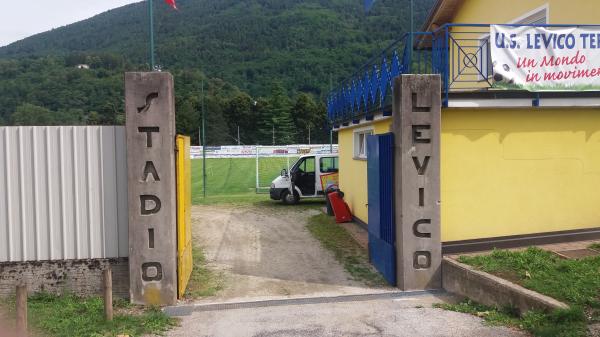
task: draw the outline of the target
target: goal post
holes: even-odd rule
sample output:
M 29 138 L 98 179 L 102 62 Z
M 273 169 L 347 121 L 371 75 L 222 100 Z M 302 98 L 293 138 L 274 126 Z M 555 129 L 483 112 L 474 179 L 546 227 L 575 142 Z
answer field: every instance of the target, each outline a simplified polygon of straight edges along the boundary
M 284 168 L 288 173 L 295 163 L 301 156 L 313 154 L 316 155 L 333 153 L 337 153 L 337 145 L 333 148 L 328 144 L 315 144 L 309 145 L 298 144 L 294 145 L 274 146 L 256 146 L 256 193 L 268 193 L 273 180 L 278 177 Z
M 287 146 L 257 146 L 256 167 L 256 189 L 257 193 L 268 193 L 271 186 L 272 181 L 280 175 L 282 170 L 285 169 L 288 171 L 298 157 L 294 154 L 290 154 Z

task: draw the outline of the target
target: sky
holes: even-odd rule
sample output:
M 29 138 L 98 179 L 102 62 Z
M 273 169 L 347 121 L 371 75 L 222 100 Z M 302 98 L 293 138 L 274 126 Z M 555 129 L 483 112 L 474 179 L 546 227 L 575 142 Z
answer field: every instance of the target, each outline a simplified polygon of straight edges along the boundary
M 0 15 L 0 47 L 29 36 L 63 26 L 72 23 L 86 19 L 102 12 L 128 4 L 142 1 L 140 0 L 0 0 L 1 4 Z

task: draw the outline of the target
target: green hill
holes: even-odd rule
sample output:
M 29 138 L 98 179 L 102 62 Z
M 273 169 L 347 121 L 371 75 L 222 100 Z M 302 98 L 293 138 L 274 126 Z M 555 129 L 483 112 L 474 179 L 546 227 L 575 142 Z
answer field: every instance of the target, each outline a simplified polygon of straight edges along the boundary
M 365 14 L 360 0 L 178 0 L 179 11 L 172 10 L 161 1 L 155 0 L 156 45 L 157 63 L 175 75 L 178 132 L 193 135 L 193 143 L 197 143 L 201 104 L 201 81 L 205 81 L 204 100 L 207 113 L 207 143 L 217 145 L 236 142 L 237 128 L 241 130 L 241 142 L 247 144 L 271 144 L 274 134 L 276 143 L 307 142 L 307 129 L 311 128 L 312 142 L 327 142 L 324 99 L 330 86 L 354 72 L 367 59 L 408 30 L 408 0 L 379 0 L 369 14 Z M 146 2 L 140 2 L 109 11 L 89 19 L 33 36 L 0 48 L 0 125 L 63 124 L 113 124 L 122 122 L 123 100 L 122 73 L 127 71 L 148 69 L 147 13 Z M 434 0 L 415 1 L 417 28 Z M 78 63 L 89 64 L 91 69 L 75 69 Z
M 334 81 L 346 76 L 378 50 L 408 30 L 408 0 L 379 0 L 367 16 L 359 0 L 178 0 L 179 11 L 173 11 L 161 1 L 155 1 L 157 61 L 164 69 L 189 68 L 200 69 L 210 77 L 219 77 L 254 95 L 265 95 L 273 78 L 279 79 L 286 89 L 313 93 L 319 96 L 329 88 L 330 76 Z M 109 52 L 121 55 L 132 64 L 147 63 L 147 17 L 146 2 L 141 2 L 112 10 L 83 21 L 27 38 L 0 49 L 0 57 L 7 58 L 48 55 L 67 55 L 78 52 Z M 422 21 L 433 0 L 416 1 L 417 24 Z

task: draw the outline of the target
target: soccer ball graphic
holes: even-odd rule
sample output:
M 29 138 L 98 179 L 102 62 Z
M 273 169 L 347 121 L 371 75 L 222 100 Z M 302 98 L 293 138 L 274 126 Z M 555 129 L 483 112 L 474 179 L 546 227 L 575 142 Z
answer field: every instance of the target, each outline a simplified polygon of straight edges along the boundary
M 494 62 L 493 65 L 494 72 L 493 77 L 494 82 L 497 83 L 510 84 L 514 84 L 514 78 L 512 74 L 511 73 L 511 69 L 507 64 L 503 64 L 501 68 L 502 69 L 498 69 L 497 64 L 497 62 Z

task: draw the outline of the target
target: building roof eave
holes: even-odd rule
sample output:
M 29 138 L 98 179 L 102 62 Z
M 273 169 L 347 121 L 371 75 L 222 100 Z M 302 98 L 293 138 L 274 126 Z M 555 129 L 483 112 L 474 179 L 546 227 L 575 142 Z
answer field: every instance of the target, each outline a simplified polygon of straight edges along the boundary
M 452 21 L 456 13 L 462 4 L 463 4 L 464 0 L 437 0 L 435 4 L 430 11 L 424 24 L 422 27 L 422 31 L 429 32 L 427 31 L 432 31 L 443 25 Z

